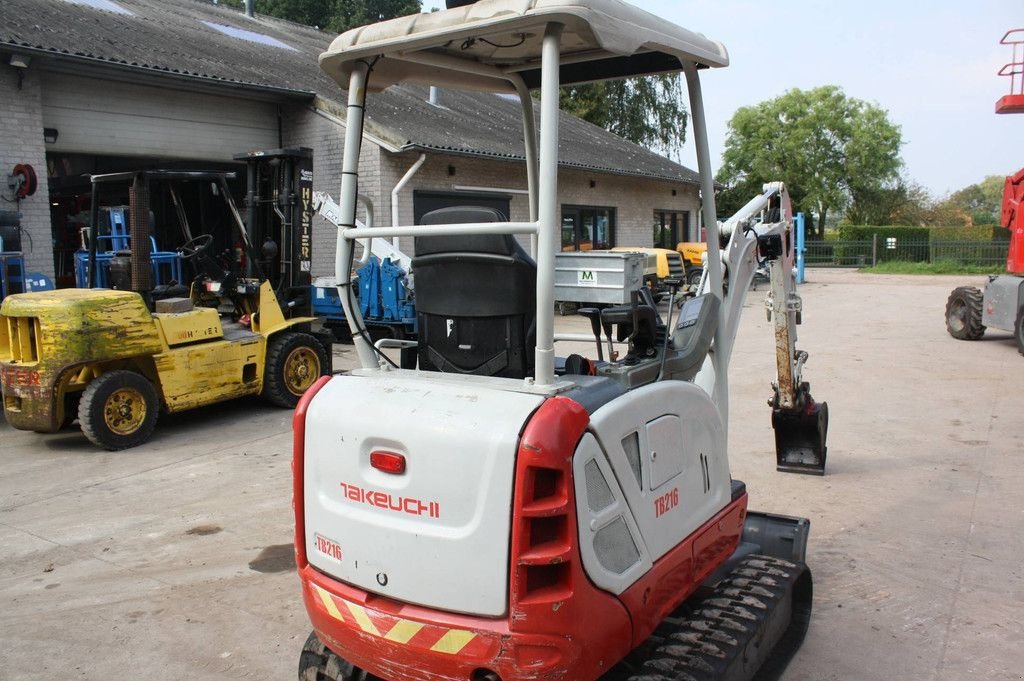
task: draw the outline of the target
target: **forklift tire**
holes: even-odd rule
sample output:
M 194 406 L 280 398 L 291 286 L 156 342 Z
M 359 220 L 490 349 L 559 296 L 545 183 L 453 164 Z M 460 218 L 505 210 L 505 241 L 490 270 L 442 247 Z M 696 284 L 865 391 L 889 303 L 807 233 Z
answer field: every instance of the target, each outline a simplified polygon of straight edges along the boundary
M 315 632 L 311 632 L 304 645 L 300 657 L 298 668 L 298 681 L 349 681 L 355 679 L 358 672 L 362 672 L 338 656 L 319 640 Z
M 700 283 L 703 273 L 703 268 L 699 267 L 695 267 L 688 270 L 686 274 L 686 281 L 688 285 L 695 286 Z
M 1019 309 L 1016 317 L 1014 331 L 1014 335 L 1019 353 L 1024 355 L 1024 304 Z
M 327 374 L 330 366 L 326 352 L 320 342 L 310 334 L 297 332 L 285 332 L 270 339 L 267 350 L 262 397 L 276 406 L 291 409 L 295 407 L 303 393 L 320 377 Z
M 985 327 L 982 323 L 983 294 L 977 287 L 957 287 L 949 296 L 946 307 L 946 327 L 949 334 L 953 337 L 960 340 L 979 340 L 985 332 Z
M 82 432 L 95 444 L 109 451 L 122 450 L 140 445 L 149 439 L 157 422 L 159 403 L 157 392 L 151 382 L 139 373 L 126 370 L 106 372 L 91 382 L 82 394 L 78 409 L 78 416 Z

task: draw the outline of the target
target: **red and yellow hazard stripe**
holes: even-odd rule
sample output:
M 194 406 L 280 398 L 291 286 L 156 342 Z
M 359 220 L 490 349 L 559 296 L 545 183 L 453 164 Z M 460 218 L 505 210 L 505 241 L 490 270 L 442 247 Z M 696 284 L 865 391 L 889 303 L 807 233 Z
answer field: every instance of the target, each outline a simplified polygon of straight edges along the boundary
M 437 653 L 452 655 L 486 655 L 492 646 L 489 640 L 470 630 L 456 629 L 404 619 L 390 614 L 372 610 L 337 596 L 311 582 L 310 587 L 313 594 L 330 617 L 364 633 L 396 643 Z

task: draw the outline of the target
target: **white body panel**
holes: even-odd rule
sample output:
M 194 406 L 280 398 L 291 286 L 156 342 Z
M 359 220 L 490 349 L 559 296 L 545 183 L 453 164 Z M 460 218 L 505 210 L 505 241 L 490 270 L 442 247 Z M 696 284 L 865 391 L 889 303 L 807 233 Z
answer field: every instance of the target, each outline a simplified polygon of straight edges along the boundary
M 1013 331 L 1019 309 L 1024 305 L 1024 277 L 1011 274 L 1003 274 L 992 279 L 985 287 L 983 294 L 983 314 L 982 323 L 987 327 L 1009 331 Z
M 731 480 L 725 449 L 725 431 L 717 409 L 705 390 L 686 382 L 665 381 L 633 390 L 598 409 L 592 416 L 590 429 L 597 440 L 583 440 L 574 457 L 574 473 L 583 561 L 589 577 L 600 587 L 620 594 L 659 559 L 727 505 L 731 498 Z M 609 539 L 595 547 L 596 532 L 616 521 L 621 514 L 637 549 L 634 564 L 622 569 L 632 552 L 625 533 L 618 531 L 619 545 L 611 549 Z M 608 504 L 602 486 L 587 478 L 586 463 L 596 459 L 615 503 Z M 611 550 L 616 554 L 602 559 L 601 553 Z M 591 467 L 590 478 L 597 473 Z
M 376 372 L 366 375 L 338 376 L 326 384 L 313 399 L 307 412 L 306 429 L 317 437 L 307 439 L 305 454 L 305 543 L 311 565 L 349 584 L 405 602 L 478 615 L 499 616 L 506 612 L 512 493 L 518 437 L 526 421 L 543 400 L 544 396 L 501 389 L 514 381 L 459 377 L 417 372 Z M 407 466 L 405 474 L 389 474 L 370 467 L 369 457 L 375 449 L 404 455 Z M 318 550 L 317 535 L 340 549 L 340 560 L 330 551 Z
M 616 594 L 621 593 L 650 569 L 652 563 L 639 529 L 607 457 L 592 433 L 585 433 L 574 455 L 573 472 L 577 505 L 580 552 L 586 573 L 597 586 Z

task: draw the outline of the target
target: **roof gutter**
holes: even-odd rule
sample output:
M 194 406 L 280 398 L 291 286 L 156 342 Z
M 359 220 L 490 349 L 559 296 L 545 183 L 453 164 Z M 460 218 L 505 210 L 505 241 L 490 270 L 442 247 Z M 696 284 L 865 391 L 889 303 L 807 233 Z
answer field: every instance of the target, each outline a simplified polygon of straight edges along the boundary
M 49 49 L 25 46 L 4 42 L 0 46 L 0 51 L 8 51 L 31 56 L 41 63 L 46 63 L 48 71 L 65 73 L 73 75 L 95 75 L 99 72 L 112 75 L 111 79 L 126 82 L 137 82 L 141 80 L 154 79 L 164 83 L 169 80 L 178 81 L 193 88 L 197 85 L 210 91 L 216 91 L 222 94 L 225 89 L 267 96 L 276 100 L 308 100 L 317 96 L 314 92 L 257 84 L 173 71 L 158 67 L 118 62 L 90 56 L 67 53 Z

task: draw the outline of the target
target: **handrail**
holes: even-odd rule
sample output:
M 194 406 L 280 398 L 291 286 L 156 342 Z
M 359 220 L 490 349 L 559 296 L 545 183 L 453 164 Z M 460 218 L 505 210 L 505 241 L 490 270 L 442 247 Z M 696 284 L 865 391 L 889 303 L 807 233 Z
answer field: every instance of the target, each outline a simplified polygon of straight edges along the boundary
M 1024 95 L 1024 28 L 1007 30 L 999 44 L 1010 45 L 1012 49 L 1012 60 L 1001 67 L 997 73 L 1000 76 L 1011 78 L 1010 95 Z

